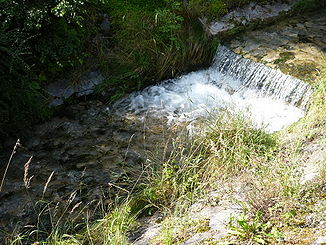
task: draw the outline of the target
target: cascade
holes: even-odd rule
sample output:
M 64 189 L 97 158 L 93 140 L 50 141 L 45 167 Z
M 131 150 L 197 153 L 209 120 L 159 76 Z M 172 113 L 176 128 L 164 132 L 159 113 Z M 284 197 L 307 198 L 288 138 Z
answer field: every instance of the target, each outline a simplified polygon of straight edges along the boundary
M 236 54 L 223 46 L 220 46 L 217 51 L 212 65 L 207 69 L 189 73 L 178 78 L 164 81 L 159 84 L 148 87 L 141 91 L 135 92 L 120 100 L 114 104 L 113 108 L 116 113 L 122 115 L 136 115 L 140 120 L 146 116 L 166 118 L 168 123 L 184 121 L 191 122 L 199 118 L 207 116 L 217 112 L 221 109 L 227 109 L 236 113 L 244 113 L 252 120 L 256 127 L 261 127 L 270 132 L 277 131 L 290 125 L 304 116 L 304 112 L 307 108 L 312 89 L 309 85 L 293 77 L 286 75 L 281 72 L 244 58 Z
M 241 81 L 243 86 L 258 90 L 261 96 L 267 96 L 274 99 L 280 99 L 303 109 L 307 109 L 309 99 L 312 93 L 312 90 L 310 86 L 300 80 L 288 75 L 283 74 L 281 71 L 270 68 L 260 63 L 255 62 L 249 59 L 246 59 L 241 56 L 236 54 L 224 46 L 219 46 L 215 55 L 212 67 L 224 74 L 227 74 Z

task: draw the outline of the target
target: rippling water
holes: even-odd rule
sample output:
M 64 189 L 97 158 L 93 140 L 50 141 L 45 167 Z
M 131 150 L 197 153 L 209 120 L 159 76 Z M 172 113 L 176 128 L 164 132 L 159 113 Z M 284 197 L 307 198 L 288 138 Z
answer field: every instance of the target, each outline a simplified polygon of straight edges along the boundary
M 216 113 L 221 109 L 227 109 L 236 113 L 241 112 L 248 116 L 257 127 L 261 127 L 270 132 L 278 131 L 290 125 L 302 117 L 312 91 L 310 86 L 294 78 L 260 64 L 247 60 L 223 47 L 221 47 L 218 51 L 213 64 L 209 69 L 193 72 L 175 79 L 164 81 L 157 85 L 148 87 L 141 91 L 133 93 L 119 101 L 114 106 L 116 113 L 133 114 L 141 118 L 146 115 L 150 115 L 154 117 L 166 117 L 169 123 L 177 122 L 192 121 Z

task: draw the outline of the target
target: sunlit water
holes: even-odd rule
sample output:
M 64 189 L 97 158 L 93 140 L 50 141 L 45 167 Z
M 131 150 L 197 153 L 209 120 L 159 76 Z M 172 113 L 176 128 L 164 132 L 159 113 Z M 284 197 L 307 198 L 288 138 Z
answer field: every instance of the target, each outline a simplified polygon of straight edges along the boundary
M 235 67 L 241 72 L 237 73 L 225 71 L 225 63 L 222 69 L 217 67 L 223 63 L 214 61 L 216 62 L 209 69 L 190 73 L 179 78 L 162 82 L 158 85 L 149 87 L 139 92 L 132 93 L 127 97 L 117 102 L 114 107 L 117 113 L 121 113 L 134 114 L 141 118 L 147 115 L 154 117 L 167 117 L 168 123 L 181 122 L 190 122 L 203 117 L 216 113 L 222 109 L 227 109 L 236 113 L 240 112 L 245 114 L 259 128 L 263 128 L 268 132 L 272 132 L 280 130 L 292 124 L 304 116 L 304 107 L 303 102 L 308 100 L 301 90 L 304 87 L 310 96 L 311 91 L 310 87 L 301 81 L 285 75 L 277 71 L 279 76 L 275 82 L 277 89 L 270 90 L 271 84 L 267 89 L 260 85 L 257 88 L 251 84 L 259 84 L 261 78 L 243 79 L 244 74 L 240 69 L 248 69 L 248 64 L 243 68 Z M 230 54 L 223 58 L 230 67 Z M 284 79 L 284 89 L 280 88 L 281 80 L 279 79 Z M 249 61 L 245 59 L 241 58 L 236 62 L 240 64 L 242 60 Z M 292 79 L 294 84 L 289 91 Z M 257 64 L 258 67 L 262 73 L 261 65 Z M 267 71 L 276 71 L 266 67 Z M 268 74 L 263 74 L 265 81 Z M 250 61 L 251 65 L 256 63 Z M 222 50 L 224 55 L 226 50 Z M 217 58 L 221 54 L 217 53 Z M 244 72 L 254 72 L 248 70 Z M 301 106 L 301 109 L 295 106 Z M 267 81 L 270 83 L 271 78 Z

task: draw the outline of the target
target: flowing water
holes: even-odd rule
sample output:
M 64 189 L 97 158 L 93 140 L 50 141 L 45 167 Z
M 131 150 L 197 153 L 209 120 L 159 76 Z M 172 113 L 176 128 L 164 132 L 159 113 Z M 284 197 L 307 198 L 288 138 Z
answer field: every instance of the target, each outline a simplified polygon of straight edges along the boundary
M 299 80 L 263 65 L 244 58 L 234 53 L 225 47 L 221 45 L 218 49 L 212 65 L 208 69 L 190 73 L 182 76 L 178 78 L 165 81 L 157 85 L 148 87 L 142 91 L 133 93 L 127 97 L 117 102 L 114 106 L 116 112 L 120 114 L 134 114 L 141 118 L 147 115 L 155 117 L 166 117 L 169 123 L 182 121 L 191 122 L 197 119 L 216 113 L 222 109 L 227 109 L 233 112 L 239 113 L 243 113 L 250 118 L 257 127 L 262 128 L 269 132 L 278 131 L 290 125 L 304 116 L 312 90 L 309 85 Z

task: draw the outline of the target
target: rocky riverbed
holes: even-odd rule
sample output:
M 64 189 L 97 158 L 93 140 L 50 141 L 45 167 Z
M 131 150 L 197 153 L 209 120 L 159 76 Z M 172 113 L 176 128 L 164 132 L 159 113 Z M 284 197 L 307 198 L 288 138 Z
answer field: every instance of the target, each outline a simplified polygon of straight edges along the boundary
M 160 148 L 167 139 L 168 135 L 165 131 L 165 124 L 159 120 L 155 122 L 148 120 L 140 121 L 133 118 L 123 118 L 113 114 L 107 106 L 98 101 L 90 101 L 66 107 L 62 116 L 54 118 L 50 121 L 36 127 L 33 136 L 26 140 L 22 140 L 11 162 L 0 197 L 0 230 L 9 232 L 23 227 L 36 228 L 42 230 L 50 229 L 63 212 L 67 212 L 66 207 L 70 211 L 77 205 L 74 211 L 77 213 L 84 208 L 91 210 L 101 207 L 103 212 L 111 203 L 117 201 L 115 197 L 126 195 L 145 168 L 148 153 L 160 152 Z M 1 156 L 1 161 L 3 170 L 9 157 L 9 152 Z M 32 155 L 33 157 L 27 167 L 26 163 Z

